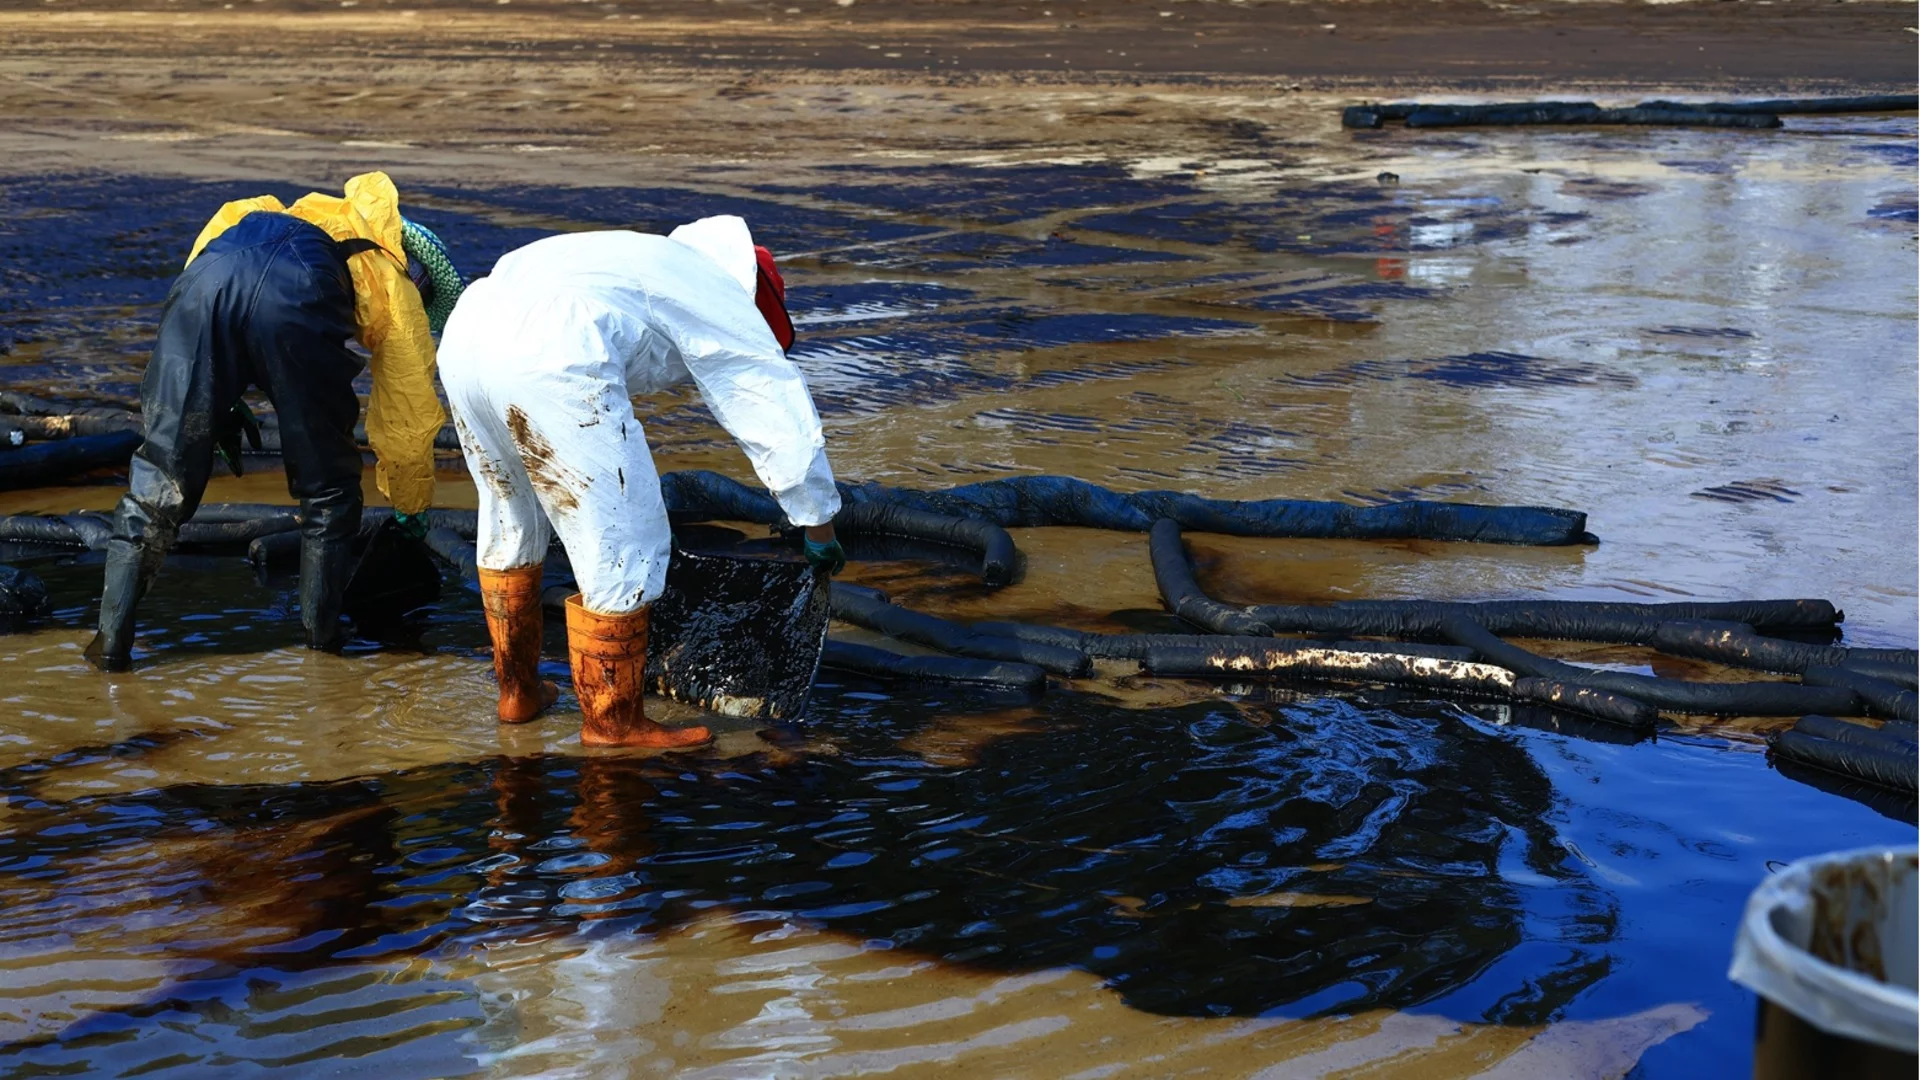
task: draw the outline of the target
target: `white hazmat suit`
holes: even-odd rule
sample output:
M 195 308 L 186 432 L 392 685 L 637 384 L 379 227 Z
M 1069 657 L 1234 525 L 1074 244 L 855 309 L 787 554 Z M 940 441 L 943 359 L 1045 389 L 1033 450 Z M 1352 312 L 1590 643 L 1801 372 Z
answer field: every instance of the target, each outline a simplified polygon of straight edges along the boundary
M 565 234 L 540 240 L 503 256 L 490 275 L 470 285 L 449 319 L 439 349 L 439 366 L 467 461 L 479 489 L 478 564 L 491 571 L 540 563 L 555 530 L 569 554 L 586 609 L 611 615 L 635 612 L 663 592 L 671 533 L 655 467 L 630 399 L 692 379 L 715 418 L 741 445 L 757 475 L 795 526 L 825 525 L 840 507 L 818 417 L 804 380 L 755 304 L 757 265 L 751 234 L 741 217 L 719 216 L 692 222 L 664 236 L 618 231 Z

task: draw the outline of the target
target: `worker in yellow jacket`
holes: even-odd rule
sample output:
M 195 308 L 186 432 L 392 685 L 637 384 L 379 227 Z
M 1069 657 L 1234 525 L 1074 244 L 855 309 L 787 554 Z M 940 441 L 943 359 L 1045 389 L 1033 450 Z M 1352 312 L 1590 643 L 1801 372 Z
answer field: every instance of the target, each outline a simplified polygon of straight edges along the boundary
M 106 671 L 130 668 L 136 607 L 182 524 L 198 507 L 217 455 L 238 475 L 241 431 L 259 437 L 240 395 L 254 385 L 274 404 L 290 494 L 299 500 L 301 526 L 300 607 L 309 647 L 330 648 L 341 640 L 340 611 L 362 509 L 361 456 L 354 433 L 360 407 L 353 385 L 364 364 L 346 343 L 356 337 L 371 354 L 372 388 L 367 409 L 366 434 L 377 459 L 376 484 L 392 503 L 401 529 L 422 536 L 433 489 L 433 440 L 445 421 L 434 387 L 434 340 L 461 289 L 460 279 L 438 238 L 400 215 L 398 193 L 387 174 L 372 171 L 347 181 L 343 198 L 312 193 L 285 207 L 271 195 L 227 203 L 203 229 L 167 299 L 141 390 L 146 439 L 133 457 L 128 492 L 118 506 L 108 549 L 99 631 L 85 654 Z

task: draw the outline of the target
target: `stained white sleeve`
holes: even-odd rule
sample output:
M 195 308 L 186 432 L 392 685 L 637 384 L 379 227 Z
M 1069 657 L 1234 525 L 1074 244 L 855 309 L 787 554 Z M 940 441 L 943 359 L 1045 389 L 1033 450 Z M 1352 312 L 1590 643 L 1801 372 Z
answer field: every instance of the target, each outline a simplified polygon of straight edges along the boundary
M 784 354 L 751 301 L 714 305 L 722 310 L 692 312 L 663 297 L 654 299 L 654 324 L 671 335 L 708 409 L 745 452 L 755 472 L 793 524 L 803 527 L 828 523 L 841 507 L 826 453 L 821 424 L 802 374 Z
M 824 524 L 830 521 L 841 507 L 841 501 L 825 450 L 824 445 L 816 451 L 800 484 L 786 489 L 770 489 L 783 510 L 794 525 L 807 526 Z

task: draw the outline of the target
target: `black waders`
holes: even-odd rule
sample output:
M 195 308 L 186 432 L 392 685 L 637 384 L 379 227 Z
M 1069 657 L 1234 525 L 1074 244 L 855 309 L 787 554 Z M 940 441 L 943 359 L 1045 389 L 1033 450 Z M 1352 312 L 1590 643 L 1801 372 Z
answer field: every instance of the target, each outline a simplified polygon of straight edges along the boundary
M 360 406 L 352 384 L 365 364 L 346 344 L 358 331 L 347 258 L 354 249 L 337 243 L 323 230 L 288 214 L 259 211 L 248 215 L 208 244 L 173 284 L 141 390 L 146 437 L 131 463 L 129 490 L 118 506 L 108 548 L 99 633 L 87 648 L 86 656 L 105 671 L 129 669 L 136 609 L 184 521 L 196 511 L 211 473 L 216 446 L 235 403 L 251 385 L 263 390 L 276 408 L 290 493 L 299 500 L 302 525 L 300 602 L 309 648 L 335 648 L 344 638 L 339 616 L 362 510 L 361 455 L 353 434 Z

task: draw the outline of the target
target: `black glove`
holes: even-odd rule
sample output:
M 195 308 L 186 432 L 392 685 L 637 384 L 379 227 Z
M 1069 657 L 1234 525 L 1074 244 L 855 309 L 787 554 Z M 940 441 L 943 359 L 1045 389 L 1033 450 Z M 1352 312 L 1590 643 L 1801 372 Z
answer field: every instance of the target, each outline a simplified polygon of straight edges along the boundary
M 219 426 L 215 447 L 216 453 L 236 478 L 243 475 L 241 456 L 241 438 L 243 431 L 252 448 L 257 451 L 262 448 L 261 430 L 256 418 L 243 399 L 236 402 Z

